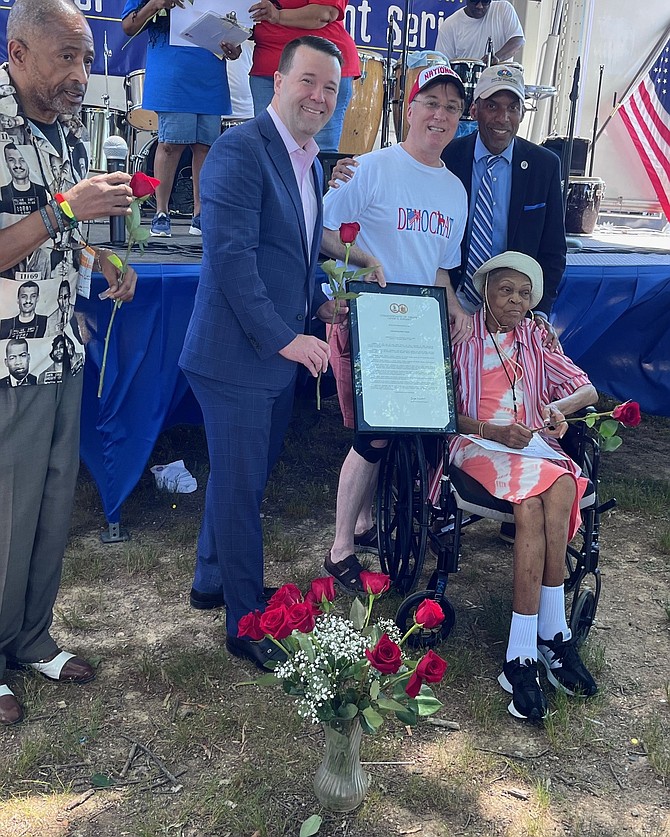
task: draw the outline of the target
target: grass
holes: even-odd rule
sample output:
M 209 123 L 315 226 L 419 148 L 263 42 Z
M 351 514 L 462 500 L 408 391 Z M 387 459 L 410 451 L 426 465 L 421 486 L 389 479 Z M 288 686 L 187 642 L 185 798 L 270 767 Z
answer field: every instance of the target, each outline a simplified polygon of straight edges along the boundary
M 668 480 L 632 478 L 634 479 L 602 477 L 601 486 L 601 495 L 604 499 L 610 497 L 616 497 L 617 505 L 620 510 L 652 517 L 664 517 L 670 507 L 670 484 Z
M 595 698 L 580 702 L 548 689 L 552 714 L 543 728 L 528 727 L 510 717 L 496 679 L 510 620 L 511 551 L 497 546 L 495 525 L 473 525 L 464 539 L 463 569 L 447 592 L 458 614 L 454 631 L 438 652 L 450 662 L 446 678 L 436 691 L 445 705 L 436 717 L 459 723 L 456 731 L 424 723 L 410 730 L 390 720 L 377 736 L 363 738 L 362 758 L 371 777 L 370 794 L 357 812 L 336 815 L 320 810 L 310 786 L 323 752 L 321 731 L 298 720 L 291 698 L 279 688 L 239 685 L 257 674 L 223 650 L 224 612 L 196 613 L 186 606 L 204 493 L 174 496 L 157 491 L 150 476 L 144 477 L 123 513 L 134 538 L 126 544 L 104 547 L 98 542 L 102 516 L 95 486 L 82 475 L 55 628 L 67 647 L 105 657 L 97 681 L 83 688 L 55 686 L 35 674 L 12 674 L 10 682 L 28 712 L 27 724 L 0 732 L 0 835 L 10 837 L 49 837 L 69 830 L 80 837 L 224 837 L 297 837 L 301 823 L 316 812 L 324 818 L 318 837 L 396 837 L 400 835 L 534 837 L 668 837 L 660 818 L 670 777 L 670 721 L 667 705 L 646 696 L 646 668 L 622 689 L 617 673 L 625 640 L 611 631 L 593 633 L 582 654 L 602 688 Z M 318 573 L 332 532 L 337 473 L 351 440 L 327 402 L 322 416 L 299 416 L 264 502 L 267 584 L 290 580 L 302 588 Z M 624 475 L 611 481 L 617 495 L 639 518 L 639 529 L 662 522 L 650 550 L 669 555 L 670 532 L 667 528 L 667 483 Z M 182 459 L 203 485 L 206 456 L 201 429 L 175 428 L 161 438 L 150 464 Z M 634 610 L 639 583 L 621 589 L 610 587 L 615 568 L 608 540 L 612 529 L 633 540 L 635 530 L 617 530 L 616 516 L 603 522 L 603 615 Z M 140 752 L 126 772 L 127 785 L 99 791 L 86 803 L 66 812 L 64 807 L 88 788 L 95 772 L 118 780 L 132 746 L 125 734 L 143 743 L 168 770 L 179 773 L 175 791 L 151 756 Z M 393 616 L 402 598 L 389 594 L 378 606 L 377 615 Z M 646 757 L 631 769 L 629 736 L 636 735 Z M 667 567 L 657 561 L 654 580 L 662 585 Z M 656 598 L 670 621 L 670 602 L 663 593 Z M 529 796 L 519 800 L 505 792 L 514 786 Z M 374 556 L 364 556 L 364 563 L 376 569 Z M 641 814 L 636 821 L 628 816 L 633 806 Z M 670 700 L 670 681 L 666 679 L 665 700 Z

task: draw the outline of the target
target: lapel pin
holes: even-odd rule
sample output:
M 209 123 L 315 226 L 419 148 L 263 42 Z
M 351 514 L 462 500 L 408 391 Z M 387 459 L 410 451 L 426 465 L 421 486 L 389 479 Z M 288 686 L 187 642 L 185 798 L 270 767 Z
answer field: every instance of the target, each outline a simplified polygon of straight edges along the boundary
M 521 169 L 526 170 L 528 167 L 528 162 L 524 160 L 520 162 Z

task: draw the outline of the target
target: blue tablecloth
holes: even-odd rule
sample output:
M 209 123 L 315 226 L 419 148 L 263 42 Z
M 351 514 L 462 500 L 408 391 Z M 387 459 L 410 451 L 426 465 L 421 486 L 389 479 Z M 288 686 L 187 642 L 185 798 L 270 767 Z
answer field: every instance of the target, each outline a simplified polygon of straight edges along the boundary
M 104 339 L 112 304 L 99 302 L 96 295 L 107 286 L 101 276 L 94 276 L 91 300 L 79 299 L 77 307 L 82 333 L 88 342 L 82 417 L 81 455 L 99 487 L 106 517 L 111 524 L 119 521 L 122 504 L 140 479 L 161 430 L 178 423 L 200 423 L 200 410 L 176 364 L 192 309 L 200 266 L 135 263 L 139 278 L 135 301 L 120 308 L 113 327 L 102 399 L 96 398 Z M 598 390 L 621 400 L 638 400 L 645 412 L 670 416 L 670 258 L 648 259 L 640 266 L 640 258 L 570 257 L 552 319 L 560 332 L 565 351 L 587 371 Z

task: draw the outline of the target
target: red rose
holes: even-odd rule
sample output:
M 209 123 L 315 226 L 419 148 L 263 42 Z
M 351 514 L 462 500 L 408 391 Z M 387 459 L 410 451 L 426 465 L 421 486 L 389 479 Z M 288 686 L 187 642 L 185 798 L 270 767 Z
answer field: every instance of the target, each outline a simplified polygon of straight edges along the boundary
M 616 407 L 612 412 L 612 417 L 626 427 L 635 427 L 639 425 L 641 421 L 641 416 L 639 404 L 633 401 L 629 401 Z
M 324 599 L 331 603 L 336 597 L 335 588 L 335 579 L 331 576 L 315 578 L 311 583 L 310 590 L 307 595 L 312 594 L 314 600 L 317 604 L 321 604 Z
M 429 650 L 425 656 L 420 660 L 407 685 L 405 691 L 409 697 L 414 698 L 419 694 L 421 687 L 424 682 L 431 683 L 436 683 L 440 681 L 447 669 L 447 662 L 440 657 L 434 651 Z
M 260 620 L 261 614 L 259 610 L 248 613 L 239 620 L 238 625 L 238 636 L 244 636 L 248 637 L 252 640 L 257 641 L 263 639 L 265 635 L 260 626 Z
M 360 579 L 365 592 L 374 595 L 379 595 L 390 589 L 390 579 L 388 575 L 381 573 L 375 573 L 363 570 L 360 574 Z
M 319 609 L 309 602 L 301 602 L 295 604 L 289 608 L 288 613 L 289 623 L 291 630 L 297 630 L 303 633 L 309 633 L 314 629 L 316 617 L 319 613 Z
M 280 605 L 284 605 L 290 607 L 295 604 L 303 601 L 303 595 L 296 585 L 290 583 L 282 586 L 272 595 L 267 604 L 267 609 L 272 609 Z
M 447 662 L 430 649 L 423 658 L 418 663 L 416 669 L 416 674 L 423 680 L 428 683 L 437 683 L 443 678 L 448 666 Z
M 395 674 L 399 669 L 402 663 L 400 647 L 389 638 L 388 634 L 384 633 L 380 638 L 377 644 L 372 650 L 366 649 L 365 654 L 373 667 L 383 674 Z
M 283 639 L 290 635 L 292 628 L 290 623 L 289 612 L 286 606 L 281 604 L 271 609 L 266 610 L 260 617 L 260 629 L 264 635 L 267 634 L 277 640 Z
M 341 224 L 339 231 L 340 239 L 343 244 L 353 244 L 355 241 L 360 231 L 360 224 L 353 222 Z
M 419 694 L 421 687 L 423 681 L 419 675 L 415 672 L 411 676 L 405 689 L 405 691 L 410 698 L 414 698 Z
M 431 629 L 438 626 L 443 622 L 445 617 L 441 607 L 435 600 L 429 599 L 425 599 L 417 609 L 414 617 L 416 624 L 420 625 L 427 629 Z
M 160 180 L 149 176 L 142 172 L 137 172 L 131 176 L 130 187 L 134 197 L 139 198 L 145 197 L 154 194 L 158 185 L 160 184 Z

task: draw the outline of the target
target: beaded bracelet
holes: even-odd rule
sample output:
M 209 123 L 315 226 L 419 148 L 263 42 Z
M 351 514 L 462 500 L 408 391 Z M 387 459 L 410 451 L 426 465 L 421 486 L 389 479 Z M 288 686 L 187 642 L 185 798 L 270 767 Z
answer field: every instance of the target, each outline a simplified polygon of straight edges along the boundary
M 71 230 L 77 229 L 78 225 L 78 221 L 65 197 L 60 193 L 55 193 L 54 198 L 58 204 L 61 211 L 64 215 Z
M 39 210 L 42 219 L 48 234 L 51 239 L 55 242 L 58 234 L 53 225 L 47 211 L 45 207 L 41 207 Z
M 59 205 L 54 199 L 50 200 L 48 205 L 50 206 L 54 214 L 58 228 L 61 234 L 63 234 L 68 230 L 69 222 L 66 226 L 65 217 Z

